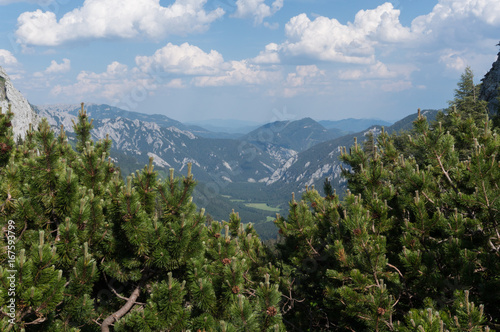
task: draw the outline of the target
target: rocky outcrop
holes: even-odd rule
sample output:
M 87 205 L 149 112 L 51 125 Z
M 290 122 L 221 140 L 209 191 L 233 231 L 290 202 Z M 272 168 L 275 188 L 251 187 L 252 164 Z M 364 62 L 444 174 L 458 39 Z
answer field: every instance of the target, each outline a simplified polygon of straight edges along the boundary
M 492 67 L 485 76 L 482 80 L 482 83 L 479 98 L 488 102 L 488 109 L 490 114 L 497 114 L 499 109 L 499 100 L 498 100 L 500 81 L 500 53 L 499 51 L 497 59 L 492 65 Z
M 14 87 L 9 77 L 2 67 L 0 67 L 0 107 L 2 107 L 2 112 L 7 112 L 9 104 L 11 105 L 11 109 L 14 114 L 14 117 L 12 122 L 15 139 L 19 136 L 23 139 L 30 123 L 32 123 L 35 127 L 38 123 L 38 117 L 31 106 L 21 93 Z

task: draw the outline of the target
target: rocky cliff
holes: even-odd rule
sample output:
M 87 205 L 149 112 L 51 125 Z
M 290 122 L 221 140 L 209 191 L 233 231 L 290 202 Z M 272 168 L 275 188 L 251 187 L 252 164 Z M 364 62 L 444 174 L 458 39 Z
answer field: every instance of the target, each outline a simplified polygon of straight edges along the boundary
M 35 127 L 38 122 L 38 117 L 28 102 L 18 90 L 13 85 L 9 77 L 2 67 L 0 67 L 0 106 L 3 112 L 6 112 L 10 103 L 11 105 L 11 109 L 14 114 L 14 118 L 12 122 L 15 138 L 19 137 L 24 138 L 25 134 L 31 122 Z
M 492 67 L 485 76 L 482 80 L 482 83 L 479 98 L 488 102 L 488 108 L 490 114 L 498 114 L 499 106 L 500 108 L 498 97 L 499 93 L 500 79 L 500 53 L 499 51 L 497 59 L 492 65 Z

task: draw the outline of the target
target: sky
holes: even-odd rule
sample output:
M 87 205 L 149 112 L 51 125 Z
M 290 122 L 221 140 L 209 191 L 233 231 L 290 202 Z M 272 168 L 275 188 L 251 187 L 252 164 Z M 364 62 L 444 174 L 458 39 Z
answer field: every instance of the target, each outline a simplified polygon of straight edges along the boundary
M 421 109 L 446 107 L 466 66 L 471 66 L 477 84 L 496 59 L 500 40 L 500 1 L 494 0 L 314 0 L 0 0 L 0 65 L 7 71 L 17 88 L 35 105 L 55 104 L 102 103 L 141 113 L 162 114 L 182 122 L 192 122 L 210 119 L 237 119 L 262 123 L 311 117 L 317 120 L 336 120 L 348 118 L 377 118 L 393 122 Z

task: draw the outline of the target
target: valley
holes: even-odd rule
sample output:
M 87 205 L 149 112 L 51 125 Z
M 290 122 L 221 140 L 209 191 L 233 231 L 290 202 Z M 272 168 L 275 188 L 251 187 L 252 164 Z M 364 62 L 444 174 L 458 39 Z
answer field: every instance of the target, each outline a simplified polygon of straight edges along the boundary
M 213 132 L 199 124 L 185 124 L 163 115 L 154 115 L 128 111 L 108 105 L 98 104 L 88 104 L 84 106 L 93 122 L 92 139 L 97 140 L 104 139 L 108 135 L 113 141 L 111 156 L 120 168 L 124 177 L 143 168 L 151 156 L 155 167 L 161 177 L 167 176 L 169 168 L 173 168 L 177 175 L 183 175 L 188 163 L 192 163 L 194 176 L 198 184 L 193 195 L 195 203 L 200 207 L 205 207 L 208 215 L 215 220 L 227 220 L 232 210 L 238 212 L 244 223 L 252 223 L 263 240 L 276 237 L 277 230 L 273 222 L 277 213 L 284 215 L 289 208 L 288 201 L 293 193 L 299 195 L 308 187 L 316 187 L 321 194 L 324 181 L 328 178 L 337 192 L 343 193 L 346 183 L 342 175 L 342 164 L 339 159 L 341 148 L 353 146 L 355 137 L 360 145 L 370 132 L 376 137 L 382 130 L 381 124 L 390 124 L 383 129 L 390 133 L 410 128 L 416 114 L 392 124 L 378 120 L 360 119 L 349 119 L 342 121 L 322 121 L 329 129 L 311 118 L 289 121 L 279 121 L 262 125 L 258 127 L 247 126 L 249 133 Z M 71 142 L 75 140 L 72 125 L 82 105 L 38 105 L 33 107 L 40 118 L 46 117 L 54 130 L 59 131 L 62 124 Z M 429 119 L 433 119 L 438 111 L 423 111 Z M 359 132 L 349 131 L 368 126 Z

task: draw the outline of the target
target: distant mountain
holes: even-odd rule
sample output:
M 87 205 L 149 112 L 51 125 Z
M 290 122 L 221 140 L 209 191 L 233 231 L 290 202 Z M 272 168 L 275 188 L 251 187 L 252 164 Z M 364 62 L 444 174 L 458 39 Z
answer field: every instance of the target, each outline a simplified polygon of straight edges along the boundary
M 361 119 L 347 118 L 349 119 L 337 120 L 338 121 L 324 120 L 318 121 L 321 125 L 328 129 L 339 129 L 349 133 L 355 132 L 359 132 L 376 125 L 388 127 L 393 124 L 384 120 L 374 119 Z
M 264 125 L 243 136 L 242 139 L 257 145 L 264 146 L 271 144 L 294 150 L 298 152 L 303 151 L 319 143 L 342 136 L 342 131 L 338 130 L 330 131 L 317 122 L 310 118 L 293 121 L 278 121 Z
M 400 120 L 395 123 L 387 128 L 387 132 L 391 133 L 410 130 L 413 128 L 413 122 L 416 118 L 416 114 L 411 114 Z M 427 118 L 428 122 L 432 122 L 436 120 L 437 114 L 443 110 L 425 109 L 421 111 L 421 115 Z
M 108 135 L 113 141 L 113 149 L 130 161 L 132 156 L 140 164 L 144 165 L 152 155 L 156 165 L 165 168 L 172 168 L 181 172 L 189 161 L 193 164 L 193 170 L 199 181 L 257 182 L 262 178 L 269 176 L 296 152 L 276 145 L 259 147 L 245 140 L 204 138 L 198 134 L 198 130 L 162 115 L 151 115 L 125 111 L 108 105 L 89 104 L 86 108 L 90 118 L 94 118 L 92 135 L 95 140 L 102 139 Z M 58 129 L 61 123 L 67 132 L 73 133 L 72 120 L 76 119 L 80 107 L 76 105 L 51 105 L 34 107 L 41 117 L 46 117 L 53 128 Z
M 2 107 L 2 112 L 7 112 L 9 104 L 11 105 L 11 109 L 14 114 L 12 124 L 14 136 L 24 138 L 25 134 L 29 127 L 30 122 L 34 126 L 36 126 L 39 120 L 36 114 L 29 103 L 19 91 L 15 88 L 7 74 L 1 66 L 0 68 L 0 107 Z
M 335 188 L 343 188 L 345 184 L 345 180 L 341 175 L 341 170 L 342 164 L 340 160 L 341 148 L 346 147 L 348 152 L 350 147 L 354 145 L 355 136 L 360 146 L 366 138 L 370 131 L 377 137 L 382 131 L 382 126 L 373 126 L 361 132 L 347 135 L 315 145 L 291 158 L 280 168 L 275 171 L 271 176 L 263 182 L 270 187 L 270 190 L 284 194 L 292 192 L 303 192 L 306 186 L 310 187 L 313 185 L 321 192 L 325 178 L 329 178 Z M 389 133 L 398 132 L 402 130 L 408 130 L 412 128 L 412 123 L 416 118 L 418 114 L 412 114 L 397 122 L 393 125 L 384 129 Z M 426 116 L 429 121 L 433 121 L 439 111 L 433 110 L 422 111 L 422 115 Z
M 262 124 L 256 122 L 243 120 L 229 119 L 211 119 L 205 120 L 185 122 L 189 125 L 194 125 L 205 129 L 209 131 L 214 133 L 218 133 L 233 134 L 241 136 L 248 133 L 262 125 Z

